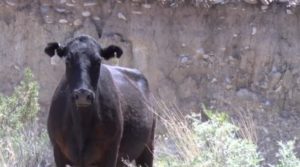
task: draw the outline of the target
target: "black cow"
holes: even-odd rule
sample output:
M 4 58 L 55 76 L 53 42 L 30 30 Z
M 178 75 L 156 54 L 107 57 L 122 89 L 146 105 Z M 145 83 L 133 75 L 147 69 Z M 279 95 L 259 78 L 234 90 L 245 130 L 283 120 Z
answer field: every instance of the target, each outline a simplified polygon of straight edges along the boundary
M 103 49 L 92 37 L 86 36 L 79 36 L 68 41 L 66 45 L 62 46 L 55 42 L 49 43 L 45 49 L 45 53 L 52 57 L 56 54 L 65 60 L 66 70 L 54 94 L 51 105 L 48 120 L 48 133 L 53 147 L 55 162 L 58 167 L 63 167 L 67 164 L 78 167 L 119 167 L 124 166 L 123 159 L 135 160 L 137 164 L 146 167 L 152 167 L 153 159 L 153 142 L 155 126 L 155 119 L 153 114 L 148 107 L 149 103 L 148 100 L 149 92 L 148 83 L 145 77 L 138 70 L 101 64 L 102 59 L 109 59 L 115 56 L 119 58 L 122 54 L 122 50 L 117 46 L 112 45 Z

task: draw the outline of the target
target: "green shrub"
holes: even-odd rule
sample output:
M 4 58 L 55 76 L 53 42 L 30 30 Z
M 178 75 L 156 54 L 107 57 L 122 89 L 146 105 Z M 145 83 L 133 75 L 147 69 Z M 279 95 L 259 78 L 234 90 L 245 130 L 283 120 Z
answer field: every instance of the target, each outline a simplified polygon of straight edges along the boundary
M 288 141 L 287 143 L 279 142 L 278 143 L 280 147 L 279 151 L 276 155 L 279 159 L 279 161 L 277 165 L 274 167 L 300 167 L 300 159 L 296 157 L 296 155 L 294 151 L 294 141 Z
M 0 95 L 0 166 L 3 167 L 32 167 L 37 166 L 41 163 L 45 163 L 45 157 L 49 154 L 48 147 L 48 138 L 44 130 L 40 130 L 38 125 L 37 118 L 37 114 L 39 110 L 38 99 L 38 91 L 39 87 L 37 82 L 35 81 L 31 72 L 29 69 L 25 69 L 24 78 L 21 82 L 19 86 L 17 86 L 11 96 Z
M 36 119 L 36 115 L 39 109 L 38 100 L 38 83 L 33 80 L 33 76 L 30 70 L 26 68 L 23 82 L 21 81 L 20 85 L 16 87 L 12 95 L 10 96 L 5 96 L 0 94 L 0 135 L 7 133 L 18 130 L 26 125 L 26 123 L 34 121 Z
M 169 138 L 174 142 L 179 153 L 178 155 L 163 154 L 156 159 L 157 163 L 157 166 L 162 167 L 214 167 L 258 167 L 262 159 L 261 155 L 257 151 L 257 146 L 251 142 L 245 139 L 238 138 L 237 135 L 239 128 L 232 124 L 227 119 L 227 115 L 223 114 L 210 114 L 210 120 L 206 122 L 201 122 L 198 115 L 193 115 L 186 118 L 191 121 L 190 132 L 186 134 L 182 131 L 183 138 L 174 138 L 174 136 L 168 135 Z M 178 124 L 173 126 L 175 128 L 182 128 L 183 124 L 177 119 Z M 192 133 L 192 140 L 187 143 L 185 135 L 191 136 Z M 189 149 L 181 148 L 183 147 L 187 147 L 186 144 L 190 144 Z M 184 129 L 188 128 L 189 125 L 184 125 Z M 185 144 L 181 144 L 183 140 Z M 186 153 L 190 150 L 190 153 Z
M 204 108 L 205 113 L 209 118 L 209 120 L 205 122 L 201 122 L 201 116 L 197 114 L 193 114 L 188 116 L 184 116 L 177 107 L 169 107 L 163 102 L 159 101 L 155 101 L 155 104 L 159 109 L 153 110 L 157 115 L 160 121 L 167 131 L 165 135 L 159 135 L 156 142 L 155 165 L 157 167 L 257 167 L 262 166 L 261 163 L 264 159 L 257 150 L 257 146 L 250 136 L 256 131 L 250 130 L 248 135 L 241 135 L 241 131 L 240 127 L 249 126 L 248 121 L 244 121 L 238 123 L 239 127 L 231 123 L 227 114 L 209 111 Z M 300 159 L 296 157 L 294 150 L 294 141 L 290 141 L 285 144 L 279 141 L 280 148 L 276 156 L 279 158 L 277 165 L 268 165 L 271 167 L 300 167 Z M 246 125 L 239 126 L 242 123 L 246 123 Z

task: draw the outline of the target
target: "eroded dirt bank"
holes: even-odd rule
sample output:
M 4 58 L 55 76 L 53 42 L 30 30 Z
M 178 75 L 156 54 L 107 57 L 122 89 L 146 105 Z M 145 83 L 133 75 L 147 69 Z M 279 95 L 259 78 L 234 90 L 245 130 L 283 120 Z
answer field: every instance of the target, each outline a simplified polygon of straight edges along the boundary
M 124 49 L 125 53 L 119 64 L 124 66 L 137 68 L 145 73 L 149 80 L 154 94 L 166 101 L 177 104 L 185 112 L 200 112 L 202 103 L 212 108 L 231 113 L 235 120 L 239 119 L 239 111 L 247 112 L 246 118 L 253 119 L 257 129 L 257 137 L 260 149 L 270 163 L 275 162 L 276 141 L 300 138 L 300 62 L 299 51 L 300 31 L 299 17 L 300 13 L 297 8 L 288 14 L 284 5 L 273 4 L 267 9 L 263 9 L 258 5 L 250 5 L 243 3 L 234 3 L 206 8 L 196 8 L 190 5 L 183 5 L 179 7 L 167 7 L 155 2 L 148 3 L 137 1 L 116 2 L 106 1 L 100 3 L 96 1 L 66 0 L 54 1 L 50 0 L 12 1 L 0 1 L 0 53 L 1 57 L 0 66 L 1 92 L 9 93 L 20 80 L 23 69 L 28 66 L 32 68 L 41 85 L 40 100 L 42 111 L 46 115 L 52 94 L 55 87 L 64 71 L 63 63 L 59 61 L 51 66 L 50 59 L 42 52 L 48 41 L 63 41 L 67 38 L 84 33 L 96 37 L 103 29 L 103 34 L 99 42 L 105 46 L 111 43 L 119 44 Z M 298 139 L 296 149 L 300 153 L 300 143 Z

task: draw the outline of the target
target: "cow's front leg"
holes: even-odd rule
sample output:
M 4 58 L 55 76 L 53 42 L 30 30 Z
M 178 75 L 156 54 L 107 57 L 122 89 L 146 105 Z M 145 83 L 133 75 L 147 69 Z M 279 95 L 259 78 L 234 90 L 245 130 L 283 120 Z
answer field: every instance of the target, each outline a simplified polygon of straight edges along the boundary
M 121 140 L 123 130 L 122 127 L 119 127 L 117 131 L 115 133 L 111 138 L 111 141 L 109 143 L 108 150 L 106 150 L 103 166 L 106 167 L 116 167 L 118 158 L 119 151 Z
M 120 145 L 121 137 L 120 137 L 117 139 L 113 142 L 112 141 L 110 148 L 109 146 L 109 150 L 107 150 L 107 154 L 105 160 L 104 167 L 116 167 L 117 163 L 118 156 L 119 150 Z

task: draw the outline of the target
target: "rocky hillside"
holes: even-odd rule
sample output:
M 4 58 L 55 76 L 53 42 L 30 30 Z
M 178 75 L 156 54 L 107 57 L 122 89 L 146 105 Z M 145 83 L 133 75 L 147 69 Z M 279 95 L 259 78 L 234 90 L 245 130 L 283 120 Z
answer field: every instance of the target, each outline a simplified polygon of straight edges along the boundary
M 300 59 L 299 55 L 300 27 L 299 21 L 300 13 L 296 6 L 299 1 L 248 1 L 244 2 L 226 1 L 173 1 L 169 0 L 159 1 L 146 1 L 134 0 L 130 1 L 62 0 L 1 0 L 0 5 L 0 53 L 1 57 L 0 66 L 1 92 L 9 94 L 20 79 L 21 71 L 27 66 L 31 67 L 41 86 L 40 101 L 42 108 L 42 123 L 47 112 L 53 91 L 64 71 L 63 62 L 55 58 L 51 60 L 42 52 L 47 42 L 56 41 L 62 42 L 66 39 L 81 34 L 88 34 L 96 38 L 102 33 L 102 38 L 98 41 L 105 46 L 113 43 L 121 46 L 125 53 L 120 61 L 105 62 L 140 69 L 150 81 L 151 89 L 156 96 L 172 104 L 176 104 L 185 112 L 200 112 L 202 104 L 220 111 L 230 112 L 234 121 L 240 120 L 243 112 L 243 118 L 254 121 L 252 132 L 268 162 L 272 163 L 276 160 L 273 154 L 277 148 L 277 141 L 298 138 L 296 150 L 300 153 Z

